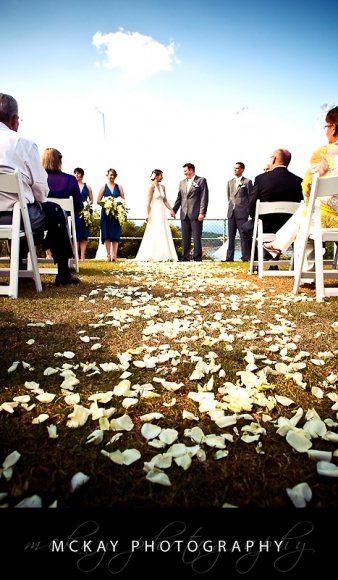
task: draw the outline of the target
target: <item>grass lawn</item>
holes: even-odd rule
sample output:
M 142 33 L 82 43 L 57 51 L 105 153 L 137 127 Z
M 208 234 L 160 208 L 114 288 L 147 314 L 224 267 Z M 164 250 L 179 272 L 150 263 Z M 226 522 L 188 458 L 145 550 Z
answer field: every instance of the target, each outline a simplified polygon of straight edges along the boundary
M 177 509 L 247 508 L 294 509 L 294 505 L 333 510 L 338 505 L 338 369 L 337 364 L 338 300 L 333 297 L 318 305 L 312 289 L 292 296 L 292 278 L 263 278 L 248 275 L 248 264 L 225 264 L 209 262 L 148 265 L 125 261 L 114 263 L 87 261 L 81 263 L 81 284 L 74 287 L 54 287 L 54 276 L 42 276 L 43 292 L 37 295 L 32 280 L 19 285 L 19 300 L 1 298 L 0 401 L 0 428 L 2 476 L 0 480 L 1 506 L 11 508 L 20 505 L 64 508 L 125 510 L 170 508 Z M 292 489 L 304 483 L 305 495 L 292 496 Z

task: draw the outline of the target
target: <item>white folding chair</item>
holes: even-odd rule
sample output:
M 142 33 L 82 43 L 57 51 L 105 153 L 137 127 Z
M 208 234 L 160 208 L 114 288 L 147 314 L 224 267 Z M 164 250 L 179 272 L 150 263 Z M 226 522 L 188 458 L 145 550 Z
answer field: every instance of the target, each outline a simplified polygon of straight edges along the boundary
M 338 177 L 321 177 L 315 173 L 312 183 L 308 206 L 305 218 L 302 223 L 295 245 L 295 275 L 293 290 L 294 295 L 298 292 L 300 284 L 301 278 L 314 278 L 316 286 L 316 301 L 321 302 L 325 297 L 332 296 L 338 296 L 338 287 L 325 286 L 325 279 L 329 278 L 338 278 L 338 270 L 336 269 L 337 257 L 337 249 L 333 260 L 328 262 L 332 264 L 331 268 L 323 268 L 327 262 L 323 255 L 323 245 L 327 242 L 331 242 L 338 243 L 338 228 L 322 228 L 321 224 L 320 207 L 320 198 L 338 194 Z M 306 246 L 306 244 L 309 239 L 314 241 L 315 259 L 315 272 L 303 272 L 303 268 Z
M 42 292 L 42 286 L 38 268 L 36 252 L 32 233 L 27 204 L 24 194 L 21 173 L 17 169 L 14 173 L 0 173 L 0 192 L 17 195 L 18 199 L 13 208 L 13 216 L 11 225 L 0 225 L 0 239 L 6 240 L 10 241 L 10 254 L 8 257 L 9 267 L 0 267 L 0 278 L 4 277 L 9 278 L 9 285 L 4 284 L 0 285 L 0 294 L 14 298 L 18 298 L 18 284 L 19 278 L 33 278 L 37 292 Z M 26 238 L 31 259 L 30 265 L 27 265 L 27 270 L 19 270 L 19 262 L 20 238 Z
M 76 236 L 76 226 L 74 206 L 73 199 L 72 197 L 66 198 L 60 198 L 48 197 L 48 201 L 56 203 L 67 213 L 68 221 L 69 231 L 74 257 L 69 260 L 69 266 L 75 268 L 76 272 L 80 272 L 79 271 L 78 242 Z M 57 266 L 55 265 L 51 267 L 40 267 L 39 270 L 40 274 L 57 274 Z M 51 258 L 38 258 L 38 264 L 50 264 L 55 261 Z
M 264 276 L 293 276 L 293 257 L 277 260 L 263 260 L 264 253 L 263 244 L 267 242 L 272 242 L 275 238 L 275 233 L 271 233 L 263 232 L 263 223 L 261 216 L 269 214 L 282 213 L 292 215 L 300 206 L 300 202 L 291 202 L 285 201 L 277 202 L 262 202 L 257 199 L 256 206 L 254 224 L 252 239 L 250 266 L 249 273 L 253 274 L 255 265 L 258 269 L 258 275 L 261 279 Z M 264 268 L 271 266 L 278 266 L 279 270 L 269 270 Z M 281 269 L 280 266 L 288 266 L 288 269 Z M 257 246 L 257 260 L 255 260 L 255 254 Z

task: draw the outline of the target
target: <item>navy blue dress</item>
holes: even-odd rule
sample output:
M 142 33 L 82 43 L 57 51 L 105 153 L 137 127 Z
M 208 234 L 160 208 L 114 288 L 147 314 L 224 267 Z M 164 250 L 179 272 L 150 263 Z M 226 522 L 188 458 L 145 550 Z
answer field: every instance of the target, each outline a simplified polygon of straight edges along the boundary
M 80 219 L 78 236 L 78 240 L 83 240 L 87 241 L 89 237 L 90 233 L 90 228 L 85 224 L 85 220 L 81 217 Z M 89 201 L 89 192 L 88 188 L 86 184 L 84 184 L 84 188 L 83 186 L 81 193 L 82 201 L 84 203 L 88 201 Z
M 120 241 L 121 235 L 121 226 L 117 219 L 108 217 L 105 212 L 104 208 L 102 206 L 101 211 L 100 223 L 101 233 L 101 240 L 103 244 L 106 240 L 113 241 Z M 103 197 L 107 197 L 112 196 L 116 198 L 120 197 L 120 192 L 119 188 L 116 183 L 112 192 L 106 184 L 104 190 Z
M 62 199 L 70 197 L 73 197 L 76 228 L 76 233 L 77 241 L 79 241 L 80 220 L 79 213 L 83 208 L 83 204 L 78 183 L 75 176 L 62 172 L 48 172 L 48 176 L 47 179 L 49 188 L 49 192 L 48 196 Z

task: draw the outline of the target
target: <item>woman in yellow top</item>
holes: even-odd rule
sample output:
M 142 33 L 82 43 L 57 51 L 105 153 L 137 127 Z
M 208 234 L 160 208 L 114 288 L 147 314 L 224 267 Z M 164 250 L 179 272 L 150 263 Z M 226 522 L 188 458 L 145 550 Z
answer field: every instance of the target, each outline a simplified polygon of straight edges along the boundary
M 338 106 L 328 111 L 326 118 L 325 128 L 328 141 L 328 144 L 319 148 L 312 154 L 309 167 L 305 174 L 302 184 L 302 188 L 304 196 L 305 204 L 307 204 L 309 199 L 313 176 L 316 172 L 321 176 L 333 177 L 338 175 Z M 286 250 L 293 243 L 297 236 L 299 228 L 304 216 L 304 208 L 300 208 L 277 232 L 274 241 L 264 245 L 265 250 L 269 252 L 273 257 L 276 257 Z M 320 210 L 322 227 L 327 228 L 338 228 L 338 195 L 320 198 Z M 305 260 L 304 271 L 310 271 L 314 269 L 314 258 L 313 243 L 310 242 L 307 251 L 306 262 Z

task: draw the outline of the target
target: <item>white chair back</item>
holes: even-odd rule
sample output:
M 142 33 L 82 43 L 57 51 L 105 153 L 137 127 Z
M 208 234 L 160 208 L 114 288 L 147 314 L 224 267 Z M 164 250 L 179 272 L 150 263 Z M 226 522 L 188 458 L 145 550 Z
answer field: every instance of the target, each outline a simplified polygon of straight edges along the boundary
M 252 241 L 250 265 L 249 273 L 253 274 L 255 265 L 258 267 L 258 277 L 269 276 L 292 276 L 293 272 L 292 267 L 293 263 L 293 259 L 283 259 L 278 261 L 272 260 L 263 260 L 264 252 L 263 245 L 264 243 L 273 241 L 275 237 L 275 233 L 271 233 L 263 232 L 263 223 L 260 216 L 271 214 L 287 214 L 291 216 L 300 207 L 300 202 L 281 201 L 265 202 L 257 200 L 256 205 Z M 278 266 L 288 265 L 289 269 L 270 270 L 264 270 L 264 266 Z M 255 253 L 257 245 L 257 260 L 255 260 Z
M 329 241 L 338 243 L 338 228 L 322 228 L 320 210 L 320 199 L 324 197 L 329 197 L 333 195 L 338 195 L 338 177 L 321 177 L 316 173 L 313 178 L 309 200 L 305 217 L 302 223 L 297 239 L 297 248 L 295 272 L 295 277 L 293 289 L 294 295 L 298 292 L 302 276 L 309 277 L 309 272 L 303 272 L 303 266 L 307 241 L 310 239 L 313 240 L 315 249 L 315 271 L 314 275 L 316 287 L 316 299 L 319 303 L 327 296 L 338 296 L 338 288 L 326 286 L 324 282 L 326 278 L 338 278 L 338 272 L 335 268 L 337 261 L 337 254 L 333 260 L 333 267 L 330 269 L 324 269 L 323 244 Z
M 73 266 L 78 273 L 79 271 L 78 242 L 76 236 L 76 225 L 73 199 L 71 196 L 67 198 L 60 198 L 48 197 L 48 201 L 50 201 L 58 204 L 65 212 L 69 212 L 70 215 L 67 215 L 68 219 L 69 234 L 72 246 L 74 258 L 69 260 L 69 267 Z M 57 269 L 56 265 L 51 267 L 40 267 L 39 270 L 40 274 L 57 274 Z M 38 258 L 38 262 L 41 264 L 50 264 L 54 262 L 52 258 Z
M 42 292 L 42 285 L 38 269 L 36 252 L 33 237 L 29 215 L 20 171 L 16 170 L 12 173 L 0 173 L 0 192 L 17 195 L 19 200 L 14 204 L 12 221 L 12 225 L 0 225 L 0 239 L 8 240 L 10 243 L 9 267 L 0 268 L 0 277 L 4 277 L 9 278 L 9 285 L 0 285 L 0 295 L 5 295 L 14 298 L 18 298 L 18 282 L 20 277 L 33 278 L 38 292 Z M 20 238 L 26 237 L 29 252 L 31 256 L 31 261 L 26 270 L 19 270 L 19 262 Z

